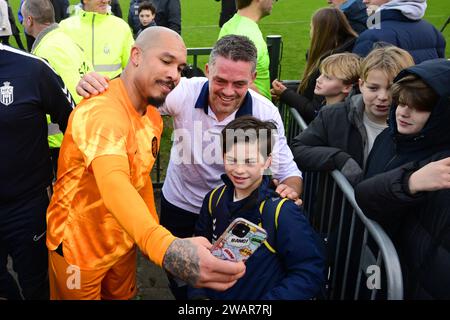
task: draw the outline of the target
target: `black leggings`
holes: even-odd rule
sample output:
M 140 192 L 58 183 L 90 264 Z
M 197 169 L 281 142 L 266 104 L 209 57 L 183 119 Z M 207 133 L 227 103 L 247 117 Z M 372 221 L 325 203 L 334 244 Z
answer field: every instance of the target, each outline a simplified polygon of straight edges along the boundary
M 46 245 L 46 212 L 49 202 L 46 190 L 44 190 L 38 194 L 30 198 L 6 204 L 0 204 L 0 297 L 11 299 L 19 299 L 18 290 L 16 283 L 7 269 L 8 256 L 12 257 L 13 269 L 17 274 L 20 287 L 23 298 L 32 300 L 41 299 L 49 299 L 48 266 L 48 253 Z

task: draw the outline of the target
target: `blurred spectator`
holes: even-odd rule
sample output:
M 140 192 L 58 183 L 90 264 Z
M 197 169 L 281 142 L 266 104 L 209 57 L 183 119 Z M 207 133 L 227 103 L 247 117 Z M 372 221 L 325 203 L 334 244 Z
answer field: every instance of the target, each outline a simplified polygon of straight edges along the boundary
M 110 9 L 112 14 L 113 14 L 117 17 L 121 18 L 123 17 L 122 10 L 120 5 L 119 0 L 111 0 L 110 7 L 112 8 Z
M 118 0 L 108 0 L 109 2 L 108 6 L 107 11 L 109 14 L 112 14 L 117 17 L 122 18 L 122 10 L 120 6 L 120 4 Z M 81 11 L 83 8 L 83 1 L 81 0 L 79 1 L 81 2 L 72 7 L 73 10 L 72 15 L 76 14 L 75 15 L 80 13 L 80 9 Z
M 5 0 L 7 4 L 8 13 L 8 17 L 11 28 L 11 32 L 14 37 L 19 48 L 20 49 L 25 51 L 22 41 L 20 37 L 20 31 L 17 26 L 13 11 L 7 0 Z M 9 36 L 7 37 L 1 37 L 0 41 L 5 44 L 9 46 Z M 0 16 L 0 21 L 1 21 L 2 20 L 2 16 Z M 2 23 L 0 22 L 0 26 Z
M 236 0 L 238 11 L 229 21 L 224 24 L 219 33 L 219 39 L 227 35 L 233 34 L 246 36 L 254 43 L 257 49 L 257 53 L 256 78 L 250 88 L 258 92 L 262 95 L 269 99 L 271 98 L 270 89 L 270 70 L 269 72 L 270 59 L 266 43 L 258 24 L 261 19 L 271 14 L 274 0 L 267 0 L 263 1 L 255 0 Z
M 350 26 L 345 16 L 339 9 L 329 7 L 320 9 L 314 13 L 311 23 L 311 40 L 307 62 L 303 74 L 303 78 L 297 90 L 289 89 L 278 80 L 272 82 L 273 87 L 271 91 L 273 97 L 290 106 L 296 109 L 303 118 L 306 123 L 310 123 L 314 118 L 323 104 L 324 98 L 314 94 L 317 79 L 320 75 L 319 66 L 323 59 L 332 54 L 346 52 L 351 52 L 357 36 L 356 32 Z
M 236 12 L 237 9 L 235 0 L 214 0 L 216 1 L 220 1 L 221 3 L 221 9 L 219 21 L 219 27 L 221 28 L 227 21 L 231 19 Z
M 10 21 L 8 11 L 8 5 L 6 1 L 4 0 L 0 0 L 0 41 L 5 44 L 9 45 L 9 36 L 13 34 L 12 33 Z
M 373 26 L 361 34 L 356 43 L 353 52 L 363 56 L 367 55 L 373 48 L 374 44 L 378 42 L 386 42 L 406 50 L 412 55 L 416 63 L 419 63 L 426 60 L 445 57 L 445 40 L 441 33 L 432 25 L 423 19 L 427 5 L 426 0 L 364 0 L 365 3 L 369 5 L 375 4 L 380 6 L 368 22 L 372 21 Z
M 141 26 L 136 36 L 137 37 L 144 30 L 148 27 L 156 26 L 156 24 L 154 20 L 156 13 L 156 9 L 152 3 L 147 1 L 145 1 L 140 3 L 138 11 L 140 24 Z
M 334 7 L 339 8 L 345 15 L 350 24 L 354 31 L 355 31 L 359 34 L 367 29 L 367 21 L 368 15 L 366 6 L 363 2 L 363 0 L 328 0 L 328 3 Z
M 55 22 L 58 23 L 62 20 L 68 18 L 69 16 L 69 1 L 67 0 L 51 0 L 51 2 L 54 8 L 55 14 Z M 35 38 L 25 32 L 26 39 L 27 41 L 27 45 L 28 51 L 31 51 Z M 21 8 L 23 4 L 24 0 L 21 0 L 18 12 L 18 18 L 20 23 L 22 24 L 23 22 L 23 17 L 21 13 Z
M 159 26 L 163 26 L 172 29 L 181 35 L 181 11 L 180 0 L 151 0 L 152 4 L 156 7 L 156 12 L 155 23 Z M 133 30 L 133 34 L 137 34 L 140 28 L 139 15 L 138 8 L 139 10 L 139 5 L 143 0 L 131 0 L 129 11 L 128 19 L 128 23 Z

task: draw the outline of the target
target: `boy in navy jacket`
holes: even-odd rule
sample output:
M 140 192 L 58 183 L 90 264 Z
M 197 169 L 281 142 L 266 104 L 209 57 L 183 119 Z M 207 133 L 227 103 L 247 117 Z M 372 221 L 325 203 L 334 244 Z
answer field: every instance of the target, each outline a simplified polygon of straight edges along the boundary
M 271 165 L 272 131 L 277 132 L 274 123 L 261 121 L 251 116 L 244 116 L 231 121 L 222 131 L 222 149 L 226 174 L 221 177 L 225 184 L 206 194 L 196 227 L 196 235 L 205 237 L 214 242 L 234 219 L 241 217 L 261 226 L 268 232 L 268 238 L 246 262 L 246 274 L 231 288 L 223 292 L 209 290 L 189 288 L 187 296 L 191 299 L 230 299 L 237 300 L 248 299 L 252 300 L 263 299 L 311 299 L 318 295 L 323 287 L 325 279 L 325 262 L 319 238 L 309 224 L 302 211 L 293 201 L 281 198 L 274 190 L 270 177 L 263 174 Z

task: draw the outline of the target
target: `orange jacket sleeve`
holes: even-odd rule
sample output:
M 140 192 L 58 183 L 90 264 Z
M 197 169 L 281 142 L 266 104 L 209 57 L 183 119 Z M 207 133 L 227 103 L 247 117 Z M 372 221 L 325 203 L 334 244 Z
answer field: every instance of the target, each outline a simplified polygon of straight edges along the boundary
M 114 216 L 123 228 L 135 241 L 141 250 L 156 264 L 161 266 L 167 249 L 176 238 L 166 229 L 160 225 L 154 217 L 155 213 L 151 213 L 143 198 L 130 182 L 130 171 L 127 157 L 112 155 L 97 157 L 92 162 L 92 168 L 95 179 L 104 203 L 106 207 Z
M 150 176 L 148 176 L 146 181 L 144 187 L 139 190 L 139 194 L 141 195 L 145 202 L 150 212 L 158 224 L 159 222 L 159 217 L 158 217 L 155 205 L 154 195 L 153 186 Z

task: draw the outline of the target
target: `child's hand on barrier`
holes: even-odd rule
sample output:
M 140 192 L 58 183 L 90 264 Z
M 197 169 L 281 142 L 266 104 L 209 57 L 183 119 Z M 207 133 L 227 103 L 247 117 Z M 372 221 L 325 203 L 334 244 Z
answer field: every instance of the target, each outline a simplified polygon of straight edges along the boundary
M 272 83 L 272 87 L 271 92 L 272 98 L 276 99 L 280 99 L 279 98 L 281 95 L 287 88 L 284 84 L 277 79 L 275 79 Z

